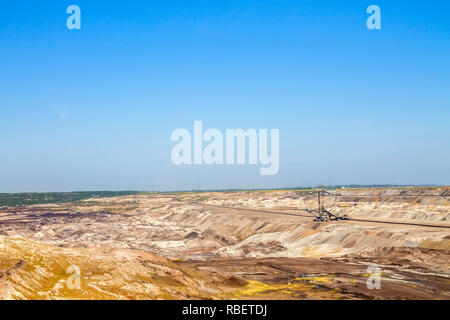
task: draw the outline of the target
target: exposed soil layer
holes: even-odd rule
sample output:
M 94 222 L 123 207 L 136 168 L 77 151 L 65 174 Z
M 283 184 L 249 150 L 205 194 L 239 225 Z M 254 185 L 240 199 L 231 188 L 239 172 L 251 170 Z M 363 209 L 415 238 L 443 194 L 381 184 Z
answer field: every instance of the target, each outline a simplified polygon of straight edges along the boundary
M 323 199 L 326 208 L 337 215 L 349 215 L 349 221 L 315 222 L 306 209 L 314 208 L 314 195 L 304 190 L 292 191 L 154 194 L 85 200 L 74 204 L 38 205 L 0 209 L 0 274 L 0 297 L 30 299 L 39 298 L 94 298 L 103 299 L 164 298 L 195 298 L 356 299 L 448 299 L 450 279 L 450 205 L 449 188 L 409 188 L 399 189 L 338 190 Z M 83 293 L 64 290 L 65 269 L 71 261 L 76 261 L 90 286 Z M 368 289 L 367 280 L 373 281 L 373 263 L 381 270 L 381 289 Z M 186 276 L 170 282 L 178 272 Z M 137 256 L 147 257 L 142 264 Z M 49 265 L 41 263 L 45 259 L 50 260 Z M 148 278 L 147 273 L 159 275 Z
M 205 273 L 212 277 L 223 276 L 237 277 L 243 281 L 250 283 L 254 281 L 270 285 L 258 291 L 257 296 L 267 298 L 321 298 L 352 299 L 450 299 L 450 274 L 449 270 L 450 252 L 416 248 L 384 248 L 372 251 L 360 256 L 354 255 L 337 259 L 333 258 L 316 259 L 312 258 L 273 258 L 251 259 L 210 259 L 204 262 L 178 262 L 177 264 L 190 267 L 201 273 Z M 380 272 L 380 288 L 369 289 L 367 282 L 377 274 L 369 267 L 376 264 Z M 427 261 L 427 265 L 421 265 L 410 262 Z M 298 283 L 307 286 L 307 290 Z M 239 282 L 236 287 L 240 286 Z

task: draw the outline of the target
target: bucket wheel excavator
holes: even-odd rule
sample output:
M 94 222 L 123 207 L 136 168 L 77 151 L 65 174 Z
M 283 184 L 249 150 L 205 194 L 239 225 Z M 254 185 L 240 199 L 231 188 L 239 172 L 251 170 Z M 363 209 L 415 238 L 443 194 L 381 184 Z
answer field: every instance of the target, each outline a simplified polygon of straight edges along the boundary
M 325 203 L 328 201 L 323 197 L 332 197 L 332 205 L 326 207 L 333 207 L 336 201 L 337 197 L 331 193 L 327 192 L 322 189 L 317 192 L 317 208 L 312 209 L 308 207 L 307 203 L 303 197 L 302 199 L 306 207 L 306 211 L 314 217 L 313 221 L 323 222 L 334 221 L 349 220 L 349 217 L 346 215 L 339 216 L 341 215 L 334 214 L 325 208 Z

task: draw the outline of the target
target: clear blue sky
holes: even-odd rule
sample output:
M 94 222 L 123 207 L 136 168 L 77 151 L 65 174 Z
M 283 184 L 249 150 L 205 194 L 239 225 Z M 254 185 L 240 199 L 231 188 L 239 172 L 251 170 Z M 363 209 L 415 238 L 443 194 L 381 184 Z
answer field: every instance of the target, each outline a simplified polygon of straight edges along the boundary
M 242 187 L 277 187 L 325 184 L 368 184 L 385 183 L 408 184 L 450 184 L 450 1 L 279 1 L 96 1 L 1 1 L 0 9 L 0 192 L 95 190 L 223 188 Z M 192 130 L 193 120 L 202 120 L 205 128 L 280 128 L 280 170 L 277 176 L 259 176 L 259 166 L 175 166 L 170 162 L 171 132 L 179 127 Z M 80 5 L 82 12 L 82 29 L 71 31 L 66 28 L 66 8 L 72 4 Z M 371 3 L 381 6 L 382 30 L 368 30 L 366 9 Z

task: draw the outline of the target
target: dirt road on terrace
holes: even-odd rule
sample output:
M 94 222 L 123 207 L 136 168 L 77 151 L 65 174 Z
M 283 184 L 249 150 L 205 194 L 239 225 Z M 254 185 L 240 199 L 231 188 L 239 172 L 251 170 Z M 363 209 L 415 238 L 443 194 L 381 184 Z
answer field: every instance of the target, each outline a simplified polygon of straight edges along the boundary
M 392 219 L 385 219 L 379 220 L 371 218 L 364 218 L 364 216 L 354 216 L 349 218 L 349 220 L 345 220 L 346 223 L 368 223 L 372 224 L 376 223 L 398 225 L 416 227 L 450 229 L 450 222 L 445 224 L 441 223 L 421 221 L 410 222 L 406 222 L 398 220 Z M 260 209 L 252 208 L 234 207 L 230 207 L 206 204 L 195 202 L 192 204 L 209 207 L 213 207 L 218 209 L 222 209 L 229 210 L 227 209 L 235 210 L 243 214 L 247 212 L 254 212 L 263 214 L 276 215 L 280 215 L 292 217 L 298 217 L 302 221 L 312 220 L 314 216 L 305 210 L 277 211 L 271 211 Z M 329 221 L 323 223 L 339 223 L 336 221 Z M 342 224 L 344 221 L 338 221 Z M 307 214 L 302 213 L 304 212 L 309 213 Z

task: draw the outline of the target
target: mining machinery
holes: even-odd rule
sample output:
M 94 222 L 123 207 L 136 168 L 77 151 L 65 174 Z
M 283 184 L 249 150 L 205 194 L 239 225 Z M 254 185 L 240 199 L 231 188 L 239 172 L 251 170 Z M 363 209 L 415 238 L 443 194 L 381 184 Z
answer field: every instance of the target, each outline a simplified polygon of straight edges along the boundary
M 317 209 L 309 209 L 305 201 L 303 200 L 305 204 L 306 208 L 306 211 L 311 214 L 314 218 L 313 221 L 323 222 L 332 221 L 349 220 L 348 216 L 346 215 L 341 216 L 334 214 L 325 208 L 323 198 L 325 196 L 334 196 L 333 206 L 336 201 L 336 197 L 333 194 L 326 191 L 324 191 L 323 187 L 321 190 L 317 192 Z

